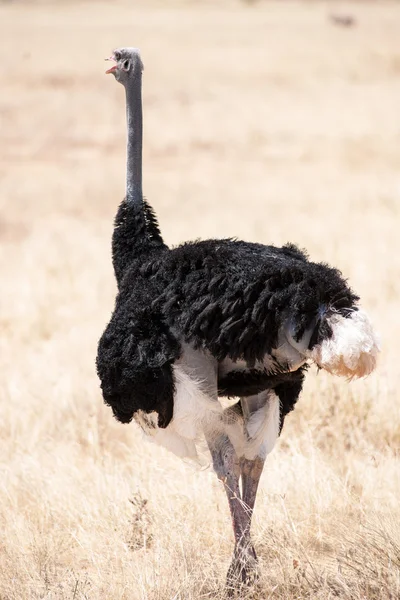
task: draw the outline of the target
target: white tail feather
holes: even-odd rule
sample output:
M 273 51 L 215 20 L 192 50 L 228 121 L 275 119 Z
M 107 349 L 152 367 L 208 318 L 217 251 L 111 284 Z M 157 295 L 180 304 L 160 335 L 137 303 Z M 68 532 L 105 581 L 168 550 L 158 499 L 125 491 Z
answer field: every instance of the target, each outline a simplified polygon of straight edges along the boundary
M 375 369 L 379 350 L 379 342 L 368 317 L 364 311 L 356 310 L 347 318 L 337 313 L 327 318 L 332 330 L 332 337 L 325 340 L 308 352 L 308 357 L 314 361 L 322 368 L 333 374 L 346 377 L 350 379 L 368 376 Z

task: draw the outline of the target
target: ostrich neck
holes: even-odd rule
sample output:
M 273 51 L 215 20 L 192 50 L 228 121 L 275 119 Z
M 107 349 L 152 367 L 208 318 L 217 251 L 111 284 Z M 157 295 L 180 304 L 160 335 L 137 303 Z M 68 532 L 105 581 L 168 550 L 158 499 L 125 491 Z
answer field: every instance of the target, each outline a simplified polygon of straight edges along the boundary
M 135 73 L 132 82 L 126 88 L 126 99 L 127 121 L 128 134 L 127 141 L 127 170 L 126 193 L 126 202 L 131 203 L 138 204 L 142 202 L 143 198 L 142 193 L 142 112 L 141 81 L 142 75 L 140 71 Z

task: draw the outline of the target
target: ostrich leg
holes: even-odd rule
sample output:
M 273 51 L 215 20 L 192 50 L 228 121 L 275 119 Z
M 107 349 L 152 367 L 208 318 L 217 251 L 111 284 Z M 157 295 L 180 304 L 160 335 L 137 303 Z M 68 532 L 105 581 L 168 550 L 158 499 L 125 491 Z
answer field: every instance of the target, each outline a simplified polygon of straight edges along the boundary
M 262 473 L 265 461 L 265 457 L 258 456 L 252 460 L 244 458 L 241 461 L 242 494 L 242 499 L 248 514 L 249 527 L 250 529 L 252 514 L 254 508 L 259 481 Z
M 240 399 L 244 420 L 244 432 L 247 442 L 244 455 L 241 459 L 240 464 L 242 492 L 242 500 L 245 518 L 243 525 L 243 544 L 237 548 L 239 555 L 236 565 L 241 565 L 237 574 L 242 581 L 251 581 L 256 575 L 257 556 L 251 541 L 250 533 L 252 517 L 258 488 L 265 461 L 266 456 L 272 449 L 279 434 L 280 418 L 280 406 L 279 399 L 273 391 L 265 391 L 255 395 Z M 245 551 L 244 557 L 239 553 Z
M 248 510 L 242 501 L 239 485 L 239 480 L 241 472 L 239 459 L 227 435 L 218 433 L 217 438 L 210 434 L 206 435 L 207 442 L 212 456 L 214 470 L 224 485 L 227 496 L 232 520 L 235 542 L 235 547 L 232 562 L 227 574 L 227 585 L 231 590 L 241 583 L 247 583 L 251 581 L 255 565 L 255 554 L 250 541 L 250 534 Z
M 265 461 L 265 457 L 259 456 L 252 460 L 246 458 L 242 458 L 240 463 L 241 471 L 242 495 L 242 499 L 247 518 L 246 529 L 249 541 L 250 542 L 250 533 L 252 517 L 257 493 L 259 481 L 262 473 Z M 248 551 L 252 556 L 255 561 L 257 561 L 257 556 L 255 551 L 253 545 L 249 542 Z

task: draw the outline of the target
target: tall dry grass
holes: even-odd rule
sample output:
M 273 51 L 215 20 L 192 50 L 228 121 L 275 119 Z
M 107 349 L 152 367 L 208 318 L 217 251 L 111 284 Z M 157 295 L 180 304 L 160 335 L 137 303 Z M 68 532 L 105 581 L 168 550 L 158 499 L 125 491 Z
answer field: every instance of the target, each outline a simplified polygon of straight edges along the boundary
M 1 243 L 0 346 L 1 383 L 0 458 L 0 600 L 176 600 L 221 599 L 233 543 L 225 496 L 211 470 L 199 471 L 145 441 L 136 427 L 118 425 L 102 403 L 94 366 L 96 342 L 111 312 L 115 291 L 109 249 L 114 211 L 123 194 L 125 129 L 123 89 L 104 76 L 102 59 L 115 45 L 134 44 L 142 48 L 145 66 L 145 190 L 160 219 L 168 243 L 199 237 L 232 236 L 278 244 L 291 240 L 308 249 L 313 259 L 327 260 L 341 268 L 361 297 L 382 336 L 383 350 L 379 371 L 367 380 L 348 385 L 312 371 L 297 409 L 287 420 L 281 440 L 268 460 L 257 504 L 253 530 L 263 574 L 248 598 L 292 600 L 394 600 L 400 596 L 399 457 L 400 428 L 398 363 L 400 268 L 400 110 L 399 6 L 395 3 L 341 5 L 357 17 L 357 26 L 344 30 L 329 23 L 327 4 L 261 3 L 251 6 L 223 1 L 213 3 L 163 3 L 5 4 L 0 7 L 0 239 Z

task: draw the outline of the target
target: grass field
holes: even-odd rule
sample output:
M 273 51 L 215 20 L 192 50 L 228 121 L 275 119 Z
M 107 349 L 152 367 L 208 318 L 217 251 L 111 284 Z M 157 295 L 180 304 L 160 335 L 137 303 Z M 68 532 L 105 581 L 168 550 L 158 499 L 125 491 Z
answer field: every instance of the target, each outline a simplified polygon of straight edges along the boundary
M 97 341 L 111 313 L 116 292 L 109 253 L 113 216 L 124 192 L 125 122 L 123 89 L 104 74 L 104 59 L 116 45 L 138 45 L 144 58 L 145 147 L 144 151 L 145 191 L 159 217 L 166 241 L 172 245 L 189 238 L 232 236 L 279 245 L 289 240 L 307 248 L 312 258 L 336 264 L 350 280 L 381 335 L 383 349 L 378 371 L 368 379 L 348 385 L 312 368 L 297 409 L 287 419 L 281 439 L 267 461 L 252 527 L 263 573 L 256 588 L 240 598 L 291 600 L 394 600 L 400 597 L 400 374 L 399 370 L 400 220 L 400 7 L 399 3 L 333 4 L 357 18 L 354 28 L 335 27 L 328 19 L 332 4 L 280 2 L 143 2 L 5 3 L 0 5 L 0 333 L 0 600 L 179 600 L 222 599 L 233 543 L 225 495 L 213 472 L 188 465 L 145 440 L 135 425 L 118 425 L 102 402 L 94 365 Z

